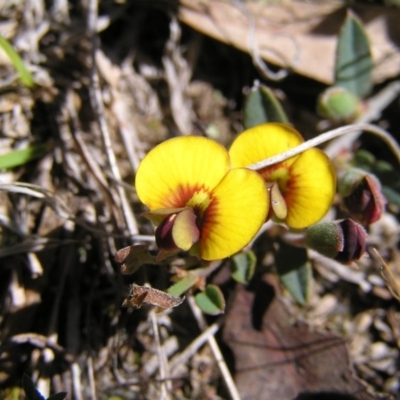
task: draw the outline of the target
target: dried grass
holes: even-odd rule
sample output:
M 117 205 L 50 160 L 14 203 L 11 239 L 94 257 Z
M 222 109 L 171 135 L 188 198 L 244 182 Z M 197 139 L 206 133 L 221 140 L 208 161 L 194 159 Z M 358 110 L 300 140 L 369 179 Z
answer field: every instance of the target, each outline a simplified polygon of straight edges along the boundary
M 52 148 L 46 156 L 22 167 L 0 172 L 0 383 L 2 399 L 12 399 L 11 389 L 20 385 L 23 372 L 30 372 L 44 396 L 57 391 L 68 391 L 71 399 L 102 399 L 114 396 L 125 399 L 214 399 L 227 396 L 227 391 L 220 388 L 222 375 L 232 399 L 239 396 L 214 336 L 220 327 L 221 320 L 207 328 L 204 320 L 186 303 L 172 313 L 156 314 L 148 309 L 133 311 L 120 308 L 132 278 L 122 276 L 112 260 L 116 250 L 152 233 L 152 228 L 138 217 L 142 210 L 131 184 L 140 160 L 149 149 L 169 136 L 194 133 L 217 133 L 219 140 L 228 144 L 239 127 L 237 114 L 229 111 L 230 103 L 217 89 L 230 79 L 232 92 L 241 88 L 241 73 L 234 64 L 232 77 L 213 75 L 214 71 L 201 71 L 211 79 L 193 79 L 201 46 L 197 35 L 187 49 L 180 45 L 180 26 L 173 15 L 172 2 L 102 2 L 98 13 L 96 1 L 82 2 L 31 0 L 6 0 L 0 3 L 0 34 L 7 38 L 22 56 L 36 83 L 33 91 L 22 87 L 15 72 L 5 56 L 0 53 L 0 153 L 38 143 L 52 143 Z M 378 271 L 376 259 L 364 259 L 358 271 L 313 256 L 316 268 L 315 284 L 309 307 L 301 310 L 288 301 L 290 307 L 313 326 L 338 332 L 348 339 L 350 355 L 360 376 L 368 381 L 373 389 L 397 393 L 400 378 L 397 368 L 400 340 L 400 312 Z M 396 267 L 398 234 L 397 222 L 386 217 L 371 231 L 371 242 Z M 169 286 L 169 274 L 162 265 L 141 269 L 134 278 L 161 288 Z M 213 49 L 201 48 L 212 58 L 216 48 L 229 58 L 231 49 L 213 44 Z M 233 57 L 243 61 L 244 56 L 234 52 Z M 270 268 L 266 253 L 263 268 Z M 145 24 L 160 24 L 157 28 L 150 28 Z

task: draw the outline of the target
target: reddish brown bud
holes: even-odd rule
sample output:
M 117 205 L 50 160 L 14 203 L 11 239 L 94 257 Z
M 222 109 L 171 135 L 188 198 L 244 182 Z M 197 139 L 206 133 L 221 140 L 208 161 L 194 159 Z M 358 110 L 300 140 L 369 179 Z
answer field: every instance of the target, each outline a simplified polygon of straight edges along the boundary
M 366 249 L 366 244 L 367 234 L 364 228 L 360 225 L 355 222 L 351 219 L 345 219 L 340 222 L 339 225 L 342 231 L 343 239 L 343 249 L 339 252 L 335 258 L 338 261 L 344 263 L 350 263 L 357 260 L 361 258 L 364 253 Z
M 340 180 L 339 186 L 339 190 L 343 196 L 342 203 L 351 215 L 352 218 L 366 226 L 378 220 L 381 216 L 385 206 L 386 201 L 381 191 L 381 187 L 379 181 L 371 175 L 365 173 L 358 170 L 350 170 L 344 174 Z
M 324 222 L 314 225 L 308 228 L 305 235 L 305 242 L 307 246 L 330 258 L 332 258 L 342 263 L 349 264 L 359 259 L 365 251 L 367 234 L 363 227 L 359 224 L 350 219 L 345 219 L 340 221 Z

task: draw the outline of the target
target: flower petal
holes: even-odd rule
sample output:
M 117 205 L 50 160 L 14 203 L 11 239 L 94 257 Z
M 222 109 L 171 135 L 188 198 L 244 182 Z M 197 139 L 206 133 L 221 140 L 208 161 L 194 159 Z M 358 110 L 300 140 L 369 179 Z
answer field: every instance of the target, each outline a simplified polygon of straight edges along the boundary
M 285 221 L 289 227 L 299 229 L 304 228 L 317 222 L 325 216 L 331 206 L 336 190 L 336 175 L 328 157 L 323 151 L 314 148 L 306 151 L 299 156 L 290 168 L 290 178 L 284 195 L 288 209 L 288 214 Z
M 196 224 L 196 216 L 191 208 L 188 208 L 178 214 L 172 230 L 172 236 L 175 243 L 177 247 L 183 250 L 188 250 L 199 240 L 200 232 Z
M 139 199 L 152 210 L 160 208 L 184 207 L 193 194 L 194 189 L 203 189 L 210 192 L 217 186 L 230 167 L 229 155 L 224 147 L 213 140 L 201 137 L 189 136 L 183 136 L 167 140 L 150 151 L 140 164 L 137 172 L 135 184 Z
M 229 151 L 233 168 L 240 167 L 245 167 L 262 160 L 281 153 L 302 143 L 303 139 L 299 132 L 289 125 L 280 123 L 265 123 L 249 129 L 237 136 L 232 145 Z M 284 162 L 294 161 L 295 157 Z
M 156 226 L 160 225 L 163 221 L 171 215 L 176 214 L 186 209 L 186 207 L 180 207 L 182 208 L 177 208 L 157 209 L 142 213 L 141 216 L 146 218 L 148 219 Z
M 268 212 L 269 202 L 265 183 L 261 176 L 256 172 L 240 168 L 229 171 L 212 193 L 213 200 L 205 213 L 203 225 L 201 229 L 200 248 L 200 257 L 206 260 L 213 260 L 225 258 L 239 251 L 250 242 L 259 230 L 264 222 Z

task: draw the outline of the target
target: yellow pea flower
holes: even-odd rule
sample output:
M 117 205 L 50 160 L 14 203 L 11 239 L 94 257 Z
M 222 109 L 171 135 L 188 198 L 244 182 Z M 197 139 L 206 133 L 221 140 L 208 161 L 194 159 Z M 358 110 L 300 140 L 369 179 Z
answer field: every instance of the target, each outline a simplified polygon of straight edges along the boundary
M 265 221 L 269 207 L 269 201 L 264 180 L 256 172 L 243 168 L 232 169 L 228 151 L 221 145 L 210 139 L 193 136 L 182 136 L 165 141 L 151 150 L 139 165 L 135 182 L 138 197 L 151 211 L 144 214 L 158 226 L 155 234 L 157 244 L 160 249 L 159 259 L 181 250 L 187 250 L 205 260 L 215 260 L 227 257 L 239 251 L 250 242 Z
M 336 175 L 328 157 L 324 152 L 316 148 L 312 148 L 298 155 L 279 163 L 261 169 L 257 171 L 264 179 L 268 186 L 271 203 L 270 215 L 285 223 L 290 227 L 296 229 L 306 228 L 322 219 L 330 208 L 336 191 Z M 245 167 L 284 152 L 300 144 L 304 141 L 300 133 L 287 124 L 277 123 L 265 123 L 249 129 L 238 135 L 230 148 L 229 153 L 233 168 Z

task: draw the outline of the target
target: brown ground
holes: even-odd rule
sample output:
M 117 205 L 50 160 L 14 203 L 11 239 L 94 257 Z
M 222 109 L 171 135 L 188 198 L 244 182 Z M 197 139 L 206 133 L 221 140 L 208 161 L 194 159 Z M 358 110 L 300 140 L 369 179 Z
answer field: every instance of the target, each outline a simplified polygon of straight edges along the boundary
M 308 304 L 299 307 L 280 286 L 273 259 L 279 245 L 274 228 L 257 239 L 254 248 L 258 260 L 256 273 L 248 286 L 236 284 L 230 277 L 229 262 L 211 265 L 205 279 L 221 286 L 228 303 L 223 319 L 198 315 L 189 292 L 184 303 L 168 312 L 157 314 L 147 305 L 138 310 L 120 308 L 131 282 L 148 283 L 162 291 L 169 287 L 175 270 L 170 264 L 142 266 L 134 275 L 123 275 L 113 257 L 118 249 L 147 239 L 154 229 L 139 215 L 143 211 L 132 185 L 139 160 L 160 141 L 181 134 L 208 135 L 227 145 L 242 128 L 243 91 L 259 79 L 277 90 L 292 123 L 309 138 L 319 131 L 314 101 L 325 86 L 319 80 L 293 73 L 278 83 L 261 78 L 248 54 L 201 34 L 175 18 L 181 5 L 171 0 L 100 1 L 95 36 L 89 32 L 97 13 L 91 1 L 0 0 L 0 34 L 11 42 L 33 74 L 36 85 L 33 89 L 24 88 L 6 56 L 0 53 L 0 153 L 37 144 L 48 144 L 49 150 L 43 157 L 18 167 L 0 171 L 0 398 L 9 399 L 25 398 L 20 384 L 26 372 L 43 395 L 66 391 L 69 399 L 204 399 L 233 398 L 252 399 L 355 399 L 400 398 L 399 348 L 400 344 L 400 306 L 386 287 L 379 271 L 380 262 L 372 256 L 361 259 L 358 270 L 312 257 L 313 277 Z M 370 228 L 369 247 L 377 247 L 394 272 L 399 256 L 398 207 L 394 201 L 380 221 Z M 398 99 L 384 108 L 378 123 L 396 135 L 399 124 Z M 392 160 L 387 148 L 375 139 L 361 143 L 379 159 Z M 396 77 L 391 71 L 379 76 L 374 93 Z M 217 335 L 199 337 L 208 327 Z M 235 378 L 230 388 L 226 364 Z M 198 346 L 188 347 L 198 339 Z

